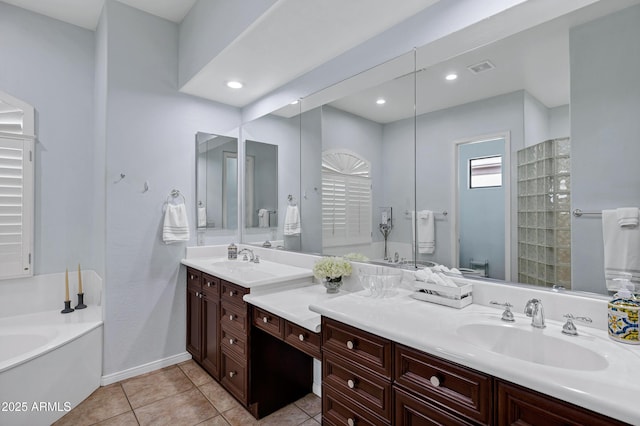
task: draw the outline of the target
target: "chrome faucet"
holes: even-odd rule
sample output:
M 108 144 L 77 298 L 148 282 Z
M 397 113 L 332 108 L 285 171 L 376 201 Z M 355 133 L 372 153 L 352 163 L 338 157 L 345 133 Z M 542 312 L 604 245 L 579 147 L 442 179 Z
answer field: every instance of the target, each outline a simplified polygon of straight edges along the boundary
M 244 253 L 243 260 L 247 260 L 254 263 L 259 263 L 259 259 L 257 262 L 256 259 L 257 259 L 252 250 L 248 248 L 243 248 L 238 252 L 238 256 L 239 255 Z M 250 255 L 250 258 L 247 257 L 247 253 L 251 254 Z
M 536 328 L 545 328 L 544 311 L 543 306 L 541 300 L 533 298 L 529 300 L 525 306 L 524 312 L 526 316 L 531 317 L 532 319 L 531 325 Z

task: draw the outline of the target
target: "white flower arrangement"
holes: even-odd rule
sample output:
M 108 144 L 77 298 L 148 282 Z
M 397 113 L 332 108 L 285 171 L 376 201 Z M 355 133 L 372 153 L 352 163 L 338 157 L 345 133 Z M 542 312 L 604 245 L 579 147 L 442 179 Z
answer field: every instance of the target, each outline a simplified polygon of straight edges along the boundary
M 337 257 L 325 257 L 314 264 L 313 271 L 314 276 L 319 280 L 330 279 L 336 279 L 341 277 L 350 275 L 352 272 L 352 267 L 349 261 L 343 258 Z

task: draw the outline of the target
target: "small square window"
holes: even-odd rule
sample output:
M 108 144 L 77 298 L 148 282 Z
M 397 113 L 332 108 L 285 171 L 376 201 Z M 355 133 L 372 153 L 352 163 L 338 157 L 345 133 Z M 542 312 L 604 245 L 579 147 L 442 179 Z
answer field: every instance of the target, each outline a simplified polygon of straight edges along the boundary
M 490 157 L 486 157 L 470 159 L 469 164 L 469 187 L 472 189 L 477 188 L 502 187 L 502 156 L 492 156 Z

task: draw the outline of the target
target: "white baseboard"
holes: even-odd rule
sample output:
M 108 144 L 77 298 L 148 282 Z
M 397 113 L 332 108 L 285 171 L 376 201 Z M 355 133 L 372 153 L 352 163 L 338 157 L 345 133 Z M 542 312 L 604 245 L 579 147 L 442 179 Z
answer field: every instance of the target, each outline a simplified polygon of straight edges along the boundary
M 193 357 L 187 351 L 170 357 L 158 360 L 122 371 L 103 376 L 101 379 L 101 386 L 105 386 L 126 379 L 163 368 L 169 366 L 191 359 Z

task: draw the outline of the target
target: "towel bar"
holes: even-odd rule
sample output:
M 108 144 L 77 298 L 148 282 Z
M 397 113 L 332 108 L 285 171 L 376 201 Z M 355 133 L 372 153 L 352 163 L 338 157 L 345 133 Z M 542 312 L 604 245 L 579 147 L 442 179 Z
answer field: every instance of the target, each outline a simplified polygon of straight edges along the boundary
M 441 215 L 446 217 L 448 214 L 447 210 L 440 212 L 434 212 L 434 214 L 441 214 Z M 411 211 L 405 210 L 404 214 L 406 215 L 404 216 L 410 217 L 411 215 Z
M 574 217 L 580 217 L 584 215 L 600 215 L 603 213 L 599 212 L 585 212 L 580 209 L 574 209 L 572 213 Z

